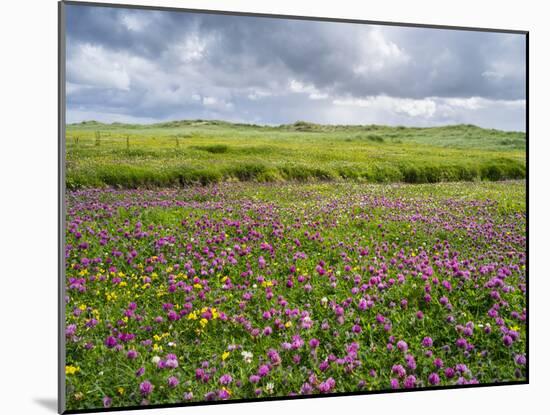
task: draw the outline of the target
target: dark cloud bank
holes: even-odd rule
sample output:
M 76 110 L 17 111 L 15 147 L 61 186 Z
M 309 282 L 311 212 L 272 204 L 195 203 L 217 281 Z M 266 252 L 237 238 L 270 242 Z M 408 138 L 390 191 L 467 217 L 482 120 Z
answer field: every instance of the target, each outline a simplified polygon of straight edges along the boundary
M 508 130 L 525 130 L 525 36 L 510 34 L 261 18 L 68 5 L 67 10 L 67 121 L 72 122 L 93 119 L 109 122 L 150 122 L 175 119 L 210 118 L 266 124 L 292 123 L 298 119 L 322 123 L 391 124 L 424 126 L 465 123 Z

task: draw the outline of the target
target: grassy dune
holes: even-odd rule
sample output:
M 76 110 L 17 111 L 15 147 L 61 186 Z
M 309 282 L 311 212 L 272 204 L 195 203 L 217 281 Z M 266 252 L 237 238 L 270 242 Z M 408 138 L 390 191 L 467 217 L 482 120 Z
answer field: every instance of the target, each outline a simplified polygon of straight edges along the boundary
M 412 128 L 369 125 L 365 126 L 320 125 L 303 122 L 275 127 L 230 123 L 219 121 L 188 120 L 148 125 L 110 124 L 91 122 L 72 124 L 67 127 L 67 188 L 110 186 L 132 188 L 140 186 L 177 186 L 237 180 L 258 182 L 328 180 L 349 179 L 360 182 L 383 183 L 395 182 L 424 183 L 459 181 L 521 179 L 525 177 L 525 133 L 482 129 L 471 125 L 463 125 L 428 128 Z

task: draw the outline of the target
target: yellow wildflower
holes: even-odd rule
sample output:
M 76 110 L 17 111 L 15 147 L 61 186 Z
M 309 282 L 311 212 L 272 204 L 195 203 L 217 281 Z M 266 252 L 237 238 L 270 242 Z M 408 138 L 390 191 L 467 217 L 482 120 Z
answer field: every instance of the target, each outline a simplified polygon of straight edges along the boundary
M 65 374 L 68 375 L 73 375 L 80 371 L 80 368 L 76 366 L 69 365 L 65 367 Z

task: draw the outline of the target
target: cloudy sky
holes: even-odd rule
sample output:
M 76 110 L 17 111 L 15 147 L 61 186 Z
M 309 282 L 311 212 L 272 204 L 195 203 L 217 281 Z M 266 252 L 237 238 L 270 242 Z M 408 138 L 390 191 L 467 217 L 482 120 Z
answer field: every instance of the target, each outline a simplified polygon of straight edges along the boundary
M 216 119 L 263 124 L 293 123 L 297 120 L 338 124 L 379 124 L 421 126 L 466 123 L 493 128 L 524 131 L 525 127 L 525 39 L 524 35 L 310 21 L 67 5 L 67 123 L 90 120 L 145 123 L 178 119 Z

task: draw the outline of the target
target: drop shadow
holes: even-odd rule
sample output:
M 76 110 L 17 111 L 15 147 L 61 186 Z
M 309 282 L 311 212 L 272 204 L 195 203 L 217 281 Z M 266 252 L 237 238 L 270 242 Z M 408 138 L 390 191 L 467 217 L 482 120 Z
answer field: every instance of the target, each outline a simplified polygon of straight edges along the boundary
M 35 397 L 34 402 L 43 407 L 51 411 L 52 412 L 57 413 L 57 399 L 51 398 L 36 398 Z

